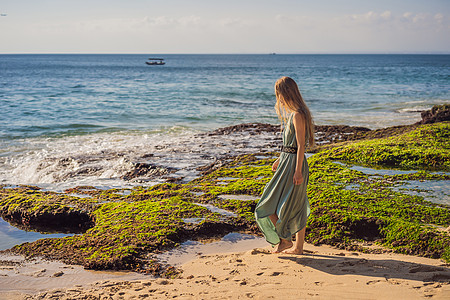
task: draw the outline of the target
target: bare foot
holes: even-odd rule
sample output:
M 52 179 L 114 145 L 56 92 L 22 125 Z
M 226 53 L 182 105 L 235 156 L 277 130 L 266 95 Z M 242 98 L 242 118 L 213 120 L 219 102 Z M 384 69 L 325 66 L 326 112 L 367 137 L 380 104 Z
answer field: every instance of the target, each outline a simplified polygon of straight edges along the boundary
M 291 248 L 293 245 L 292 241 L 288 241 L 288 240 L 281 239 L 280 243 L 278 244 L 276 248 L 272 253 L 280 253 L 285 250 Z
M 299 249 L 295 247 L 293 247 L 289 249 L 283 251 L 283 253 L 289 254 L 302 255 L 303 253 L 303 249 Z

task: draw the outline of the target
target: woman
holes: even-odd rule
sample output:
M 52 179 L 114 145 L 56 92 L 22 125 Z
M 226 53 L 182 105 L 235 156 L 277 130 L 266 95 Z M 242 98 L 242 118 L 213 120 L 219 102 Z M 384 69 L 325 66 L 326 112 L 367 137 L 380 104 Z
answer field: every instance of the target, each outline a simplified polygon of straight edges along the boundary
M 308 181 L 308 165 L 304 154 L 307 142 L 312 146 L 314 142 L 314 127 L 311 114 L 302 97 L 295 81 L 288 77 L 282 77 L 275 84 L 276 103 L 275 108 L 284 128 L 283 133 L 283 146 L 279 157 L 272 166 L 275 175 L 266 186 L 255 210 L 255 215 L 257 223 L 264 234 L 267 241 L 272 244 L 277 246 L 273 253 L 280 253 L 303 254 L 303 248 L 306 224 L 310 211 L 306 190 Z M 292 234 L 296 234 L 295 245 L 291 242 Z

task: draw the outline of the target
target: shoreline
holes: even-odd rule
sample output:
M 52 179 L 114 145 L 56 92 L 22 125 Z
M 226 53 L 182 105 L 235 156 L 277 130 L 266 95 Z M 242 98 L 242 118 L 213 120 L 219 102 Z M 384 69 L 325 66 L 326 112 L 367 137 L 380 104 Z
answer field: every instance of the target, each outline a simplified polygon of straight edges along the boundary
M 280 126 L 266 123 L 244 123 L 216 129 L 209 132 L 191 134 L 175 138 L 162 135 L 151 136 L 101 135 L 88 139 L 84 137 L 69 137 L 62 143 L 58 141 L 48 141 L 46 146 L 40 143 L 29 145 L 30 149 L 16 149 L 17 153 L 14 157 L 3 159 L 5 163 L 0 169 L 1 185 L 15 185 L 19 184 L 32 185 L 37 184 L 42 190 L 61 191 L 79 186 L 96 186 L 104 189 L 119 188 L 131 188 L 137 186 L 149 186 L 166 182 L 185 183 L 199 177 L 208 165 L 222 164 L 229 158 L 237 155 L 264 152 L 277 151 L 281 143 Z M 422 121 L 413 124 L 374 129 L 343 125 L 316 125 L 316 147 L 307 150 L 314 153 L 324 146 L 341 142 L 385 137 L 411 131 L 421 124 L 442 121 L 449 118 L 448 108 L 443 111 L 425 111 Z
M 119 269 L 138 270 L 169 278 L 176 277 L 179 271 L 172 267 L 163 266 L 150 255 L 169 249 L 190 238 L 195 240 L 217 236 L 236 231 L 258 232 L 252 219 L 256 198 L 235 198 L 239 195 L 257 197 L 272 173 L 268 168 L 276 153 L 270 151 L 250 154 L 244 154 L 208 165 L 200 171 L 203 175 L 187 183 L 165 183 L 150 188 L 138 187 L 127 193 L 122 190 L 113 189 L 104 191 L 89 187 L 78 187 L 64 193 L 43 191 L 27 186 L 9 188 L 1 187 L 0 207 L 2 216 L 21 216 L 17 221 L 30 225 L 29 221 L 48 223 L 49 207 L 54 210 L 57 224 L 67 214 L 83 214 L 91 218 L 88 231 L 80 235 L 61 239 L 48 239 L 19 245 L 8 251 L 34 256 L 41 254 L 54 259 L 79 264 L 92 269 Z M 444 243 L 449 240 L 448 231 L 448 206 L 421 202 L 412 196 L 389 190 L 390 186 L 402 180 L 450 180 L 450 174 L 434 174 L 428 171 L 402 174 L 386 175 L 381 178 L 363 174 L 348 167 L 333 162 L 344 157 L 353 162 L 354 149 L 368 153 L 364 157 L 366 164 L 376 158 L 378 165 L 383 165 L 376 151 L 372 153 L 366 149 L 381 149 L 394 140 L 387 137 L 398 129 L 366 133 L 372 140 L 349 140 L 334 147 L 332 143 L 320 147 L 319 153 L 312 158 L 311 165 L 316 175 L 311 186 L 314 218 L 309 221 L 308 240 L 315 244 L 329 244 L 346 251 L 379 252 L 386 252 L 386 248 L 378 247 L 381 243 L 390 247 L 392 251 L 445 259 L 447 251 Z M 440 123 L 431 126 L 412 125 L 408 128 L 399 128 L 397 140 L 401 144 L 411 140 L 417 140 L 416 136 L 424 133 L 431 136 L 422 144 L 412 145 L 408 151 L 415 150 L 407 162 L 419 170 L 428 162 L 423 161 L 430 142 L 438 141 L 448 128 L 448 123 Z M 131 236 L 125 235 L 127 248 L 119 251 L 101 248 L 104 243 L 122 243 L 123 230 L 131 232 Z M 334 193 L 340 213 L 326 211 L 329 196 L 323 198 L 320 192 Z M 443 170 L 448 170 L 448 159 L 442 152 L 431 153 Z M 442 276 L 438 274 L 435 281 L 442 286 L 447 286 L 450 281 L 447 265 L 440 263 L 446 270 Z M 153 230 L 163 231 L 163 238 L 155 240 L 151 234 L 142 240 L 139 236 Z M 99 244 L 98 249 L 78 251 L 87 243 Z M 398 211 L 418 209 L 407 216 L 395 215 Z M 163 217 L 167 222 L 145 229 Z M 404 203 L 393 202 L 388 198 L 401 199 Z M 378 208 L 383 207 L 384 218 L 379 215 Z M 8 199 L 19 199 L 19 203 L 8 202 Z M 108 229 L 118 226 L 120 230 L 115 232 Z M 331 219 L 330 223 L 323 223 L 323 218 Z M 118 219 L 118 224 L 111 223 L 111 219 Z M 405 163 L 404 159 L 399 159 L 397 164 Z M 86 225 L 81 219 L 78 227 Z M 90 197 L 76 197 L 73 193 Z M 33 220 L 28 217 L 31 208 Z M 392 158 L 402 157 L 401 152 Z M 379 199 L 374 203 L 370 202 L 372 198 Z M 441 239 L 444 245 L 435 244 Z M 430 264 L 437 266 L 437 259 Z M 38 197 L 30 200 L 30 194 Z M 131 222 L 131 226 L 120 227 Z M 425 223 L 420 226 L 413 222 Z M 430 223 L 436 228 L 428 228 Z M 445 143 L 441 141 L 442 146 L 445 150 Z M 177 209 L 182 204 L 184 209 Z M 347 202 L 348 195 L 352 199 Z

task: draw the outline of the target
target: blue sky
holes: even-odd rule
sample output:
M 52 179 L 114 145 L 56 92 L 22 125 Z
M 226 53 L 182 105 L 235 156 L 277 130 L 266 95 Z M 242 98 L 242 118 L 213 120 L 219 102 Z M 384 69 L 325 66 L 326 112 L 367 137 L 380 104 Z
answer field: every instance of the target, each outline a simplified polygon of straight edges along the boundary
M 376 1 L 356 0 L 229 0 L 225 1 L 205 0 L 76 0 L 1 0 L 0 13 L 8 15 L 0 17 L 0 53 L 267 53 L 271 52 L 284 53 L 450 53 L 450 0 L 380 0 Z

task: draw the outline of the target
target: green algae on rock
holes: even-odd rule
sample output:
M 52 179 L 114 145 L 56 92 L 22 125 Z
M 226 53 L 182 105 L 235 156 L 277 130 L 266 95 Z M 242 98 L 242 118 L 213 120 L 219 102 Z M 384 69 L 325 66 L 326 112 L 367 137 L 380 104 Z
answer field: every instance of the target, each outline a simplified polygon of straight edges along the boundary
M 425 180 L 450 180 L 450 175 L 436 174 L 424 170 L 411 174 L 384 176 L 371 176 L 332 162 L 338 160 L 352 162 L 409 167 L 421 167 L 428 163 L 435 169 L 448 170 L 449 162 L 449 122 L 430 125 L 419 126 L 415 129 L 394 137 L 358 142 L 338 144 L 333 147 L 329 147 L 308 159 L 310 166 L 310 180 L 308 192 L 312 210 L 307 229 L 307 241 L 317 244 L 324 243 L 346 248 L 370 251 L 360 245 L 368 241 L 377 243 L 399 252 L 449 260 L 450 239 L 448 232 L 440 230 L 449 227 L 450 217 L 449 207 L 425 201 L 422 197 L 410 195 L 395 191 L 390 187 L 401 185 L 406 180 L 418 179 Z M 210 194 L 209 200 L 214 201 L 218 206 L 229 208 L 248 218 L 250 211 L 254 210 L 254 203 L 215 199 L 214 195 L 223 193 L 259 195 L 271 176 L 270 165 L 273 160 L 265 161 L 265 171 L 249 157 L 242 157 L 197 180 L 196 185 L 198 189 Z M 241 178 L 230 182 L 226 185 L 215 184 L 214 180 L 223 176 Z M 386 156 L 377 150 L 389 149 L 390 145 L 395 149 Z M 348 185 L 358 186 L 347 190 Z
M 88 268 L 99 269 L 120 269 L 139 270 L 170 276 L 177 274 L 173 268 L 165 268 L 151 258 L 151 254 L 173 247 L 186 240 L 204 237 L 222 236 L 232 231 L 245 231 L 260 234 L 253 217 L 257 200 L 244 201 L 219 197 L 224 194 L 248 195 L 259 196 L 272 175 L 271 166 L 275 153 L 260 153 L 234 157 L 207 172 L 201 177 L 186 184 L 166 183 L 147 188 L 137 187 L 130 190 L 126 195 L 115 189 L 103 191 L 90 187 L 78 188 L 67 192 L 88 193 L 92 198 L 79 198 L 65 194 L 38 191 L 29 187 L 0 189 L 0 211 L 3 217 L 18 211 L 20 215 L 37 215 L 63 211 L 86 212 L 94 224 L 82 234 L 64 238 L 44 239 L 12 247 L 11 251 L 32 256 L 39 255 L 83 265 Z M 365 251 L 374 251 L 364 245 L 368 243 L 376 243 L 398 252 L 450 260 L 450 236 L 444 229 L 450 225 L 450 211 L 448 206 L 431 203 L 418 196 L 410 195 L 391 189 L 411 179 L 430 180 L 449 180 L 449 175 L 432 173 L 424 170 L 411 174 L 384 176 L 372 176 L 333 162 L 339 160 L 365 164 L 390 165 L 414 168 L 421 168 L 428 163 L 441 170 L 449 170 L 449 122 L 429 125 L 422 125 L 413 130 L 394 137 L 340 144 L 326 148 L 308 159 L 310 167 L 310 180 L 307 193 L 311 204 L 311 215 L 308 221 L 306 236 L 308 242 L 316 244 L 324 243 L 344 248 Z M 226 218 L 194 203 L 206 203 L 235 212 L 238 217 Z M 199 224 L 186 223 L 182 220 L 190 218 L 202 218 Z
M 13 223 L 18 224 L 24 227 L 39 229 L 43 231 L 52 231 L 57 230 L 61 232 L 82 232 L 93 226 L 94 221 L 90 213 L 93 207 L 97 201 L 89 198 L 81 198 L 47 191 L 42 193 L 38 188 L 26 186 L 20 186 L 12 188 L 1 187 L 0 192 L 0 215 L 7 220 Z
M 449 180 L 450 176 L 443 174 L 434 174 L 423 170 L 415 173 L 387 176 L 370 176 L 334 163 L 335 160 L 372 165 L 445 170 L 450 170 L 450 122 L 419 126 L 415 129 L 393 137 L 340 144 L 318 153 L 309 160 L 311 173 L 309 191 L 312 210 L 312 215 L 309 221 L 307 240 L 314 243 L 327 243 L 349 248 L 362 249 L 355 241 L 373 240 L 398 252 L 449 260 L 450 239 L 448 231 L 438 229 L 448 228 L 450 221 L 450 211 L 448 206 L 440 205 L 426 201 L 421 197 L 394 191 L 389 187 L 402 184 L 406 180 Z M 354 184 L 352 189 L 344 188 L 350 184 Z
M 449 226 L 450 212 L 448 207 L 424 201 L 422 197 L 414 196 L 392 190 L 390 186 L 401 183 L 384 178 L 373 178 L 360 172 L 347 169 L 343 166 L 327 161 L 326 155 L 322 157 L 318 154 L 310 159 L 311 182 L 309 191 L 311 206 L 311 216 L 308 223 L 307 234 L 307 241 L 314 243 L 324 243 L 350 249 L 364 250 L 358 242 L 374 241 L 402 253 L 421 255 L 429 257 L 446 259 L 445 254 L 450 246 L 450 238 L 447 232 L 438 231 L 433 225 L 445 228 Z M 326 172 L 323 167 L 328 164 L 335 172 Z M 348 184 L 358 184 L 358 188 L 346 189 Z M 323 170 L 318 170 L 317 165 Z
M 427 169 L 450 170 L 450 123 L 447 122 L 433 124 L 420 126 L 413 130 L 405 133 L 387 138 L 360 141 L 356 142 L 333 145 L 327 152 L 328 157 L 331 159 L 348 161 L 371 165 L 392 166 L 408 168 L 422 168 Z
M 20 209 L 22 215 L 32 214 L 34 210 L 57 214 L 60 210 L 80 211 L 83 202 L 90 202 L 90 210 L 86 211 L 94 222 L 92 226 L 82 234 L 61 238 L 43 239 L 30 243 L 26 243 L 13 247 L 10 251 L 30 256 L 41 256 L 53 259 L 59 259 L 69 263 L 81 264 L 87 268 L 95 269 L 136 270 L 169 276 L 177 273 L 171 268 L 165 268 L 150 258 L 147 254 L 171 248 L 188 239 L 209 236 L 219 236 L 238 229 L 244 225 L 237 225 L 220 219 L 220 215 L 194 204 L 191 198 L 182 195 L 189 193 L 179 185 L 169 184 L 163 184 L 148 188 L 138 188 L 129 195 L 123 196 L 122 201 L 118 201 L 114 196 L 111 202 L 104 202 L 104 196 L 107 192 L 97 193 L 103 197 L 101 202 L 97 201 L 94 196 L 90 198 L 79 198 L 62 194 L 30 190 L 23 188 L 19 191 L 12 189 L 1 189 L 0 205 L 5 212 Z M 205 219 L 198 224 L 192 224 L 184 223 L 183 218 L 201 217 Z M 62 200 L 67 200 L 68 205 Z M 13 203 L 12 199 L 18 200 Z

